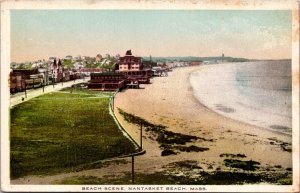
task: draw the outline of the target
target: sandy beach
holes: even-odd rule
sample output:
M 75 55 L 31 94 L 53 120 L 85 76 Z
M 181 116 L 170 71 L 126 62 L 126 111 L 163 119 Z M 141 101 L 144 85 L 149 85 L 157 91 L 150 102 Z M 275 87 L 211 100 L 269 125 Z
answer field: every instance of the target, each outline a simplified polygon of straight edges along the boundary
M 259 162 L 263 165 L 280 165 L 284 168 L 292 167 L 292 153 L 284 151 L 278 146 L 273 144 L 271 138 L 291 144 L 291 136 L 285 135 L 260 128 L 224 117 L 212 111 L 199 103 L 194 96 L 192 88 L 189 81 L 189 74 L 197 70 L 201 70 L 202 66 L 194 67 L 178 68 L 169 73 L 169 77 L 159 77 L 152 79 L 152 84 L 148 85 L 143 85 L 145 89 L 135 90 L 127 90 L 118 94 L 115 101 L 116 106 L 127 112 L 143 118 L 152 123 L 166 125 L 168 130 L 179 133 L 192 135 L 208 139 L 213 139 L 213 142 L 209 141 L 198 141 L 193 144 L 202 147 L 208 147 L 209 151 L 197 152 L 181 153 L 177 155 L 164 157 L 159 156 L 161 151 L 155 141 L 145 138 L 144 143 L 144 148 L 147 152 L 145 156 L 139 158 L 147 157 L 146 165 L 152 169 L 177 160 L 194 160 L 201 161 L 208 170 L 213 170 L 219 167 L 223 168 L 222 160 L 220 155 L 225 153 L 236 154 L 245 154 L 248 158 Z M 118 116 L 122 123 L 129 131 L 132 136 L 138 141 L 139 135 L 139 129 L 125 122 L 119 114 Z
M 202 171 L 210 172 L 219 171 L 234 171 L 224 165 L 224 154 L 230 154 L 235 155 L 240 154 L 244 156 L 243 160 L 252 160 L 260 163 L 260 171 L 278 171 L 285 172 L 292 167 L 292 153 L 283 149 L 289 147 L 292 139 L 291 136 L 278 133 L 230 119 L 222 116 L 207 108 L 198 102 L 194 95 L 189 80 L 189 75 L 196 70 L 201 70 L 201 66 L 189 67 L 178 68 L 169 73 L 169 77 L 158 77 L 151 79 L 151 84 L 141 85 L 142 89 L 130 89 L 124 90 L 117 94 L 115 100 L 115 113 L 120 122 L 130 135 L 139 143 L 140 139 L 140 127 L 125 121 L 124 117 L 119 113 L 118 108 L 126 112 L 142 118 L 151 123 L 165 126 L 167 131 L 194 136 L 199 139 L 185 144 L 205 148 L 205 151 L 177 151 L 175 155 L 161 156 L 163 151 L 153 133 L 143 130 L 143 148 L 146 152 L 144 155 L 136 156 L 135 161 L 135 172 L 145 175 L 160 172 L 172 174 L 179 176 L 199 177 L 199 169 L 180 170 L 175 164 L 184 161 L 196 163 Z M 131 172 L 131 158 L 121 158 L 126 162 L 108 164 L 104 167 L 50 176 L 30 176 L 10 181 L 14 184 L 52 184 L 71 177 L 86 176 L 94 176 L 98 178 L 108 178 L 117 179 Z

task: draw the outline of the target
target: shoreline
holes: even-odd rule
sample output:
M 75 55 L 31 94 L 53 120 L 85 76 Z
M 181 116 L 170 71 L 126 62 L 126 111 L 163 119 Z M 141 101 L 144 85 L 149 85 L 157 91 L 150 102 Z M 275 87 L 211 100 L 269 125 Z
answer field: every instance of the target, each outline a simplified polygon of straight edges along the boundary
M 198 100 L 196 95 L 194 91 L 194 89 L 192 86 L 193 91 L 192 92 L 194 93 L 193 96 L 196 101 L 202 106 L 208 110 L 215 113 L 220 116 L 224 117 L 233 121 L 239 122 L 240 124 L 244 124 L 249 126 L 258 128 L 263 130 L 267 130 L 274 133 L 279 134 L 286 136 L 292 137 L 292 133 L 287 133 L 279 131 L 278 131 L 274 129 L 269 128 L 260 126 L 246 122 L 242 120 L 235 119 L 229 116 L 224 115 L 217 111 L 212 108 L 211 108 L 204 104 L 200 101 Z M 189 78 L 191 75 L 191 73 L 200 71 L 202 69 L 198 69 L 190 73 Z
M 257 127 L 271 131 L 277 132 L 286 135 L 292 136 L 291 115 L 287 116 L 286 112 L 290 112 L 293 110 L 287 107 L 292 103 L 290 96 L 284 93 L 280 94 L 278 90 L 271 89 L 269 94 L 269 90 L 262 89 L 261 93 L 254 90 L 240 90 L 240 84 L 246 84 L 247 85 L 256 84 L 261 78 L 256 78 L 252 79 L 253 72 L 246 76 L 241 76 L 236 74 L 240 73 L 239 66 L 245 66 L 246 69 L 250 67 L 250 72 L 254 66 L 262 67 L 265 70 L 274 63 L 263 63 L 265 62 L 255 63 L 250 62 L 237 65 L 234 63 L 229 63 L 203 66 L 192 73 L 189 80 L 193 88 L 194 96 L 197 100 L 200 103 L 219 115 Z M 235 79 L 242 79 L 246 78 L 246 83 L 240 83 Z M 218 79 L 217 77 L 219 73 L 224 74 L 222 79 Z M 266 101 L 266 104 L 260 104 L 268 99 L 270 102 Z M 264 74 L 256 76 L 263 78 Z M 283 114 L 279 113 L 279 110 L 285 113 Z M 274 92 L 279 93 L 273 96 Z M 208 86 L 212 80 L 213 81 L 210 86 Z M 254 87 L 252 88 L 256 89 L 259 87 Z M 282 104 L 286 104 L 286 106 L 282 106 Z M 260 83 L 265 85 L 265 82 Z M 242 73 L 246 73 L 243 70 Z

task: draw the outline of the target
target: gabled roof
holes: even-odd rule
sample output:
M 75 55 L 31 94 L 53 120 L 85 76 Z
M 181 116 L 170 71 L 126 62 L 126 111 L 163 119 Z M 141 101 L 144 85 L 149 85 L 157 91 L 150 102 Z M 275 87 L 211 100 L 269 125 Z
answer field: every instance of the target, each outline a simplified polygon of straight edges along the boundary
M 128 56 L 128 55 L 132 55 L 131 50 L 127 50 L 125 55 Z
M 101 73 L 91 73 L 91 76 L 124 76 L 124 74 L 115 72 L 105 72 Z

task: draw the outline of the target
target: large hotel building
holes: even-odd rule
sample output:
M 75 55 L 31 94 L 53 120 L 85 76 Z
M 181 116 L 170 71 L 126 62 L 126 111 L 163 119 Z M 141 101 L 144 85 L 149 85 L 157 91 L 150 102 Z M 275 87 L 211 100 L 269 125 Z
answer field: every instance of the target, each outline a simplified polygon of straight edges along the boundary
M 116 70 L 119 71 L 138 71 L 143 69 L 142 60 L 142 58 L 140 57 L 136 57 L 132 55 L 131 50 L 128 50 L 125 55 L 125 56 L 119 58 L 119 61 L 117 67 L 116 65 Z

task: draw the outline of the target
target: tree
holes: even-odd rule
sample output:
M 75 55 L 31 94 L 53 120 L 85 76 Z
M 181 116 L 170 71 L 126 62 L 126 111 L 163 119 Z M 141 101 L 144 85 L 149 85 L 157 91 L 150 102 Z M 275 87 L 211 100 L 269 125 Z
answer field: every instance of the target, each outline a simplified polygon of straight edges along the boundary
M 74 68 L 74 64 L 76 63 L 71 60 L 64 60 L 62 64 L 63 66 L 69 69 L 70 69 Z

